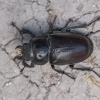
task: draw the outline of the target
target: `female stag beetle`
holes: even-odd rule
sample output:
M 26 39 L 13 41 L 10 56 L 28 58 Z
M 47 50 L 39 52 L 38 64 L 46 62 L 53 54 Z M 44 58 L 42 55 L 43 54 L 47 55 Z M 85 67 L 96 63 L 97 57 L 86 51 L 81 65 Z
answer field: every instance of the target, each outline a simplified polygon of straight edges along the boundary
M 97 32 L 91 32 L 87 35 L 85 35 L 77 33 L 71 32 L 70 29 L 75 28 L 80 28 L 87 27 L 93 23 L 100 19 L 100 18 L 97 18 L 88 24 L 79 26 L 75 26 L 67 28 L 66 32 L 65 33 L 61 32 L 70 22 L 72 20 L 69 20 L 67 24 L 62 28 L 58 29 L 55 29 L 55 31 L 60 31 L 56 33 L 53 33 L 53 25 L 55 21 L 57 16 L 55 16 L 53 23 L 50 27 L 50 28 L 47 32 L 42 35 L 44 36 L 37 37 L 31 32 L 27 30 L 20 30 L 13 21 L 12 24 L 12 25 L 18 29 L 23 41 L 23 34 L 30 34 L 32 38 L 31 39 L 29 42 L 30 43 L 25 43 L 22 45 L 17 46 L 16 48 L 20 48 L 22 53 L 21 54 L 23 55 L 17 55 L 14 59 L 14 60 L 17 59 L 22 60 L 24 67 L 21 71 L 26 67 L 34 67 L 36 65 L 43 65 L 47 63 L 49 61 L 51 65 L 51 68 L 56 71 L 62 74 L 65 74 L 71 78 L 74 79 L 70 74 L 65 72 L 61 70 L 56 69 L 54 65 L 63 65 L 68 64 L 70 68 L 78 70 L 88 71 L 92 71 L 93 72 L 100 77 L 100 75 L 95 72 L 92 68 L 85 68 L 87 67 L 80 68 L 76 68 L 75 69 L 74 64 L 82 61 L 88 58 L 91 54 L 93 50 L 93 45 L 92 41 L 88 38 L 88 36 Z M 25 62 L 27 61 L 31 61 L 31 63 L 30 65 Z

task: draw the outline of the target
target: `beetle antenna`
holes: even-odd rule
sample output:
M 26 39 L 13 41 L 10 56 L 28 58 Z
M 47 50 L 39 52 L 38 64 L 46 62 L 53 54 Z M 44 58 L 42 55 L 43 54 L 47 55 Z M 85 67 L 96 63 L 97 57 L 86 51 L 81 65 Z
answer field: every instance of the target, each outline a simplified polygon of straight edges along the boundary
M 46 33 L 42 34 L 45 36 L 52 30 L 57 17 L 57 16 L 56 14 L 52 24 L 51 24 L 49 29 Z

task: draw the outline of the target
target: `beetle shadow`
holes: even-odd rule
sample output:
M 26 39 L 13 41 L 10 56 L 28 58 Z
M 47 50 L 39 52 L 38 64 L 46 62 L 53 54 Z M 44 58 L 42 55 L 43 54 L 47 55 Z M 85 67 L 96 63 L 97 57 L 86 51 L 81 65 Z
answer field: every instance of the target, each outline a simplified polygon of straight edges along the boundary
M 45 21 L 37 22 L 39 21 L 33 20 L 29 20 L 28 22 L 24 24 L 23 29 L 29 30 L 29 31 L 33 33 L 36 37 L 43 36 L 43 32 L 44 34 L 49 28 L 49 26 L 47 22 Z

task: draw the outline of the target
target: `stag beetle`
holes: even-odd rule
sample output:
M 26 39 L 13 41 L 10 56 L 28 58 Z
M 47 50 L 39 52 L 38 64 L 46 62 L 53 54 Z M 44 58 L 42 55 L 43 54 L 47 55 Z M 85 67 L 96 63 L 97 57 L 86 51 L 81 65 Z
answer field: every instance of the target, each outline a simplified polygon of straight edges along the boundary
M 62 74 L 66 74 L 68 76 L 73 79 L 76 79 L 73 77 L 68 73 L 67 73 L 64 71 L 56 69 L 54 65 L 63 65 L 68 64 L 70 68 L 78 70 L 87 71 L 91 71 L 93 72 L 100 77 L 100 75 L 96 73 L 93 69 L 84 67 L 82 68 L 76 68 L 75 69 L 74 64 L 82 61 L 86 59 L 90 56 L 93 51 L 93 45 L 92 41 L 88 38 L 90 35 L 95 33 L 99 31 L 93 32 L 88 33 L 90 34 L 85 35 L 77 33 L 71 32 L 70 30 L 74 28 L 80 28 L 87 27 L 93 23 L 100 19 L 100 18 L 97 18 L 88 24 L 83 25 L 79 26 L 75 26 L 67 28 L 66 31 L 67 32 L 60 32 L 72 21 L 70 20 L 68 21 L 66 25 L 62 28 L 53 29 L 53 26 L 55 21 L 57 17 L 56 15 L 52 24 L 47 32 L 43 34 L 43 36 L 36 37 L 33 33 L 29 31 L 24 29 L 25 30 L 20 30 L 13 21 L 12 24 L 12 25 L 18 29 L 20 34 L 22 37 L 23 40 L 23 34 L 30 34 L 32 38 L 31 39 L 29 42 L 30 43 L 25 43 L 22 45 L 17 46 L 16 48 L 20 48 L 21 50 L 21 55 L 17 55 L 14 59 L 14 60 L 17 59 L 22 60 L 24 67 L 21 71 L 26 67 L 34 67 L 36 65 L 43 65 L 47 63 L 49 61 L 51 65 L 51 68 L 56 71 Z M 27 61 L 31 61 L 31 63 L 30 65 L 25 62 Z M 58 32 L 55 33 L 53 32 L 54 30 Z

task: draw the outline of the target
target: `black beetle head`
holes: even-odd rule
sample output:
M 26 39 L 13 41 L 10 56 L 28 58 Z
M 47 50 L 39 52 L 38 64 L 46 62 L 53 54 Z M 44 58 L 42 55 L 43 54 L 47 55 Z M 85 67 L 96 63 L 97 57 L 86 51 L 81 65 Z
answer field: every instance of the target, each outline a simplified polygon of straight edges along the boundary
M 32 57 L 31 47 L 30 43 L 24 43 L 22 47 L 22 45 L 18 45 L 15 49 L 19 49 L 19 53 L 18 51 L 19 54 L 13 59 L 16 60 L 17 59 L 26 61 L 30 61 L 31 60 L 33 56 Z

